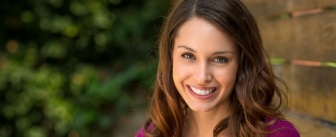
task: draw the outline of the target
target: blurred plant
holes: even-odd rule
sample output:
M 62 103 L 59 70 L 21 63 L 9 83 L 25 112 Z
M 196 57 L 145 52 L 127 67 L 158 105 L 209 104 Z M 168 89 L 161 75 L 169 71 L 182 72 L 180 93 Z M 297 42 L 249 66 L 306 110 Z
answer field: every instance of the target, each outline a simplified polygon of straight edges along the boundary
M 35 0 L 19 1 L 1 0 L 0 4 L 4 8 L 0 9 L 0 100 L 0 137 L 14 136 L 31 137 L 56 137 L 63 136 L 76 137 L 107 136 L 116 120 L 122 115 L 126 108 L 130 106 L 132 97 L 139 88 L 147 88 L 155 69 L 149 57 L 155 56 L 155 53 L 149 50 L 153 48 L 162 20 L 161 15 L 165 15 L 169 0 L 144 0 L 140 1 L 132 0 Z

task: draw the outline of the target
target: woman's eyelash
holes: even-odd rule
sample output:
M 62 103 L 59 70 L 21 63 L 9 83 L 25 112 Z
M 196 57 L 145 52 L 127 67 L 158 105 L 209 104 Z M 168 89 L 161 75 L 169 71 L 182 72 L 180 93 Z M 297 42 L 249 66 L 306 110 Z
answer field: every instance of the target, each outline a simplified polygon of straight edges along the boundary
M 219 57 L 215 57 L 213 60 L 214 62 L 225 63 L 229 62 L 229 59 L 227 57 L 217 56 Z
M 195 56 L 191 53 L 184 53 L 181 55 L 183 58 L 190 59 L 195 59 Z
M 218 56 L 216 57 L 215 57 L 211 60 L 214 62 L 221 63 L 225 63 L 229 62 L 229 58 L 222 56 Z M 189 60 L 195 60 L 196 58 L 193 54 L 189 52 L 186 52 L 182 54 L 181 57 Z

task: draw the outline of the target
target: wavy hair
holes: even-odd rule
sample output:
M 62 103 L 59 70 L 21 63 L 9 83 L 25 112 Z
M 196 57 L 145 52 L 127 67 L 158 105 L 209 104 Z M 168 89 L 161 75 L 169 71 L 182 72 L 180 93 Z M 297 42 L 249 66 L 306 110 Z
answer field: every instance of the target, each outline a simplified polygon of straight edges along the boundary
M 254 18 L 248 10 L 240 0 L 177 0 L 174 4 L 164 24 L 159 41 L 159 48 L 158 67 L 154 89 L 149 108 L 149 117 L 145 125 L 145 130 L 146 136 L 153 137 L 181 137 L 183 133 L 187 106 L 178 92 L 173 82 L 172 75 L 172 54 L 175 37 L 181 25 L 189 19 L 193 17 L 200 17 L 216 25 L 232 39 L 239 50 L 240 56 L 237 78 L 233 91 L 230 97 L 232 106 L 232 111 L 229 117 L 224 119 L 217 124 L 213 131 L 214 136 L 218 136 L 226 128 L 233 136 L 240 137 L 259 137 L 268 135 L 267 127 L 273 123 L 265 122 L 265 118 L 273 118 L 277 119 L 283 117 L 279 109 L 287 103 L 287 98 L 285 92 L 287 89 L 286 84 L 275 76 L 271 68 L 268 57 L 264 49 L 258 27 Z M 278 87 L 276 81 L 283 84 L 286 89 L 285 91 Z

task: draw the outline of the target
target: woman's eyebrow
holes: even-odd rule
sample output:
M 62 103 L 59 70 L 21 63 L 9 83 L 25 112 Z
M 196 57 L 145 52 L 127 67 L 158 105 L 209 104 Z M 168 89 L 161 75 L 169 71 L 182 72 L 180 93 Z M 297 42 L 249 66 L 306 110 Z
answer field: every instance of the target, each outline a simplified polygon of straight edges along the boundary
M 218 51 L 213 53 L 213 55 L 220 54 L 235 54 L 235 52 L 231 51 L 227 50 L 229 51 Z
M 217 51 L 213 53 L 213 55 L 220 54 L 234 54 L 234 52 L 229 50 L 227 51 Z M 178 48 L 183 48 L 190 51 L 195 52 L 197 52 L 195 50 L 187 46 L 181 45 L 182 46 L 178 46 Z
M 185 48 L 185 49 L 193 52 L 197 52 L 195 50 L 189 47 L 181 45 L 182 46 L 178 46 L 178 48 Z

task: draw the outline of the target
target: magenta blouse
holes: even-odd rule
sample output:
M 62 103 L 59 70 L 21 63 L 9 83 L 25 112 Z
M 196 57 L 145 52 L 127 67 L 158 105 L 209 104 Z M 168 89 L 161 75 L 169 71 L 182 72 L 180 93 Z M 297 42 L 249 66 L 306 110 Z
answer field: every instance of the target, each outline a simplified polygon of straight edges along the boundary
M 281 119 L 279 119 L 272 125 L 268 127 L 268 131 L 271 131 L 268 137 L 300 137 L 300 135 L 296 128 L 293 125 L 293 124 L 288 121 Z M 135 136 L 136 137 L 145 137 L 145 133 L 143 128 L 141 128 L 137 133 Z M 270 118 L 267 118 L 266 121 L 267 122 L 271 120 Z

